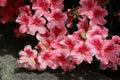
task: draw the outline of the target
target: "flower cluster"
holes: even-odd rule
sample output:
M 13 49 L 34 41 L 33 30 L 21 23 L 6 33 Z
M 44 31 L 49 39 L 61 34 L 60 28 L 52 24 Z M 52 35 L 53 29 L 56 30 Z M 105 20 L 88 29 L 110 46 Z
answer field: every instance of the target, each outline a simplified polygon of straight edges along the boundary
M 32 49 L 30 45 L 28 45 L 23 49 L 25 50 L 20 51 L 19 54 L 20 57 L 17 63 L 19 66 L 27 68 L 31 70 L 37 69 L 41 71 L 47 69 L 45 68 L 50 67 L 52 69 L 57 69 L 59 66 L 65 72 L 68 70 L 72 70 L 76 67 L 74 66 L 80 64 L 84 61 L 90 64 L 93 60 L 93 56 L 95 56 L 100 62 L 100 68 L 102 69 L 106 69 L 107 67 L 111 68 L 115 71 L 117 69 L 117 65 L 120 65 L 120 37 L 118 36 L 113 36 L 112 39 L 107 39 L 108 33 L 108 29 L 104 27 L 105 22 L 107 21 L 103 18 L 108 14 L 107 11 L 97 4 L 97 2 L 93 0 L 80 0 L 79 4 L 82 6 L 77 9 L 77 13 L 76 13 L 78 21 L 77 25 L 77 31 L 73 31 L 73 32 L 74 33 L 70 34 L 66 27 L 70 28 L 75 26 L 72 26 L 72 22 L 74 18 L 74 16 L 72 16 L 72 11 L 73 10 L 69 9 L 65 12 L 63 12 L 64 7 L 63 2 L 63 0 L 31 0 L 32 4 L 32 10 L 29 5 L 19 8 L 20 12 L 19 16 L 16 20 L 20 25 L 19 30 L 22 34 L 23 33 L 29 34 L 37 37 L 38 43 L 35 47 L 35 49 Z M 34 10 L 34 14 L 30 11 Z M 68 25 L 70 26 L 65 26 Z
M 19 58 L 17 62 L 18 66 L 26 68 L 30 70 L 34 70 L 36 69 L 42 71 L 46 69 L 48 67 L 52 69 L 56 69 L 60 67 L 64 72 L 69 71 L 75 69 L 76 65 L 80 65 L 82 62 L 86 62 L 90 64 L 93 60 L 95 57 L 100 63 L 100 68 L 103 69 L 110 68 L 114 70 L 116 70 L 118 65 L 120 65 L 120 37 L 116 35 L 114 37 L 113 35 L 111 39 L 108 39 L 109 33 L 108 35 L 109 29 L 103 26 L 105 25 L 107 21 L 104 17 L 108 15 L 107 9 L 103 8 L 105 4 L 107 4 L 109 0 L 80 0 L 79 2 L 79 6 L 73 9 L 69 9 L 65 10 L 64 0 L 30 0 L 31 5 L 24 5 L 24 0 L 19 0 L 18 4 L 17 5 L 14 1 L 8 0 L 9 3 L 6 6 L 6 2 L 1 0 L 0 2 L 0 6 L 5 7 L 1 9 L 3 13 L 5 10 L 5 12 L 10 10 L 10 14 L 6 13 L 7 14 L 0 13 L 1 18 L 0 18 L 2 23 L 6 23 L 9 20 L 13 20 L 13 16 L 14 14 L 18 14 L 18 16 L 15 21 L 20 25 L 15 31 L 18 37 L 25 34 L 35 36 L 38 41 L 38 43 L 34 48 L 34 49 L 29 45 L 25 46 L 24 50 L 19 51 Z M 73 29 L 72 28 L 77 30 L 75 30 L 69 31 L 69 29 Z M 19 8 L 19 12 L 18 10 L 17 8 Z

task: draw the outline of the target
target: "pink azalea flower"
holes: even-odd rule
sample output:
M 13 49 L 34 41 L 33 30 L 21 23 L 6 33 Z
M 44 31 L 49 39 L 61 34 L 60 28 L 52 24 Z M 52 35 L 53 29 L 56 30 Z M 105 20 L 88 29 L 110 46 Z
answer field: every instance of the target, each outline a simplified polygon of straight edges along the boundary
M 0 0 L 0 6 L 5 7 L 7 3 L 7 0 Z
M 117 63 L 118 61 L 118 60 L 117 56 L 120 51 L 117 46 L 116 46 L 112 40 L 106 40 L 102 49 L 103 53 L 108 60 L 114 63 Z
M 34 1 L 31 2 L 33 2 L 32 9 L 37 11 L 35 12 L 41 16 L 44 15 L 48 15 L 50 11 L 49 10 L 50 5 L 47 0 L 38 0 Z
M 61 67 L 62 70 L 63 68 L 64 72 L 66 72 L 67 69 L 69 64 L 69 59 L 68 58 L 70 53 L 69 52 L 67 49 L 59 49 L 61 48 L 54 50 L 53 53 L 55 56 L 55 64 Z
M 98 60 L 99 60 L 104 64 L 108 64 L 108 62 L 107 58 L 103 57 L 105 55 L 101 53 L 101 51 L 103 47 L 104 43 L 104 39 L 101 39 L 103 38 L 99 35 L 96 35 L 94 36 L 93 37 L 89 39 L 89 38 L 86 40 L 86 44 L 90 46 L 92 46 L 90 47 L 94 50 L 92 50 L 94 55 L 95 55 Z
M 107 21 L 103 18 L 108 14 L 106 10 L 101 8 L 100 6 L 96 6 L 93 11 L 93 16 L 89 19 L 92 19 L 90 21 L 90 25 L 93 26 L 99 24 L 100 25 L 104 25 L 106 22 Z
M 45 33 L 46 31 L 45 25 L 46 21 L 44 18 L 36 16 L 35 14 L 32 18 L 32 20 L 29 24 L 29 29 L 27 33 L 32 35 L 36 35 L 34 34 L 38 31 L 40 33 Z
M 78 41 L 80 42 L 76 44 L 75 47 L 70 56 L 71 56 L 71 60 L 73 60 L 75 62 L 77 63 L 75 64 L 79 64 L 83 62 L 83 60 L 89 63 L 91 63 L 93 58 L 93 55 L 91 46 L 88 46 L 85 42 L 81 41 Z
M 108 29 L 104 27 L 97 26 L 93 26 L 92 29 L 89 30 L 86 35 L 87 35 L 87 39 L 88 37 L 89 39 L 96 35 L 100 35 L 103 39 L 107 39 L 106 38 L 108 35 Z
M 65 0 L 49 0 L 47 1 L 51 4 L 50 5 L 51 10 L 56 9 L 64 10 L 62 9 L 64 8 L 63 1 Z
M 41 55 L 38 56 L 38 62 L 41 64 L 39 66 L 40 70 L 45 70 L 47 67 L 48 66 L 53 69 L 55 69 L 59 66 L 55 64 L 53 60 L 54 55 L 48 52 L 43 52 L 39 54 Z
M 60 42 L 60 43 L 68 48 L 70 52 L 73 50 L 78 41 L 75 39 L 73 35 L 67 35 L 65 39 Z
M 20 51 L 19 54 L 20 57 L 18 61 L 17 62 L 18 65 L 22 67 L 27 68 L 31 70 L 36 69 L 36 64 L 34 58 L 36 58 L 38 53 L 37 52 L 37 51 L 33 49 L 33 51 L 30 45 L 27 45 L 24 49 L 24 51 Z
M 49 21 L 47 27 L 49 28 L 50 27 L 59 26 L 57 27 L 62 27 L 63 28 L 67 19 L 67 15 L 59 10 L 60 9 L 55 9 L 57 10 L 52 10 L 51 14 L 47 15 L 47 17 L 46 17 L 48 21 Z
M 26 14 L 27 13 L 23 13 L 21 14 L 17 17 L 16 22 L 18 22 L 20 25 L 19 31 L 22 33 L 23 33 L 27 32 L 29 28 L 28 24 L 30 23 L 31 17 Z
M 16 20 L 16 22 L 17 22 L 22 25 L 27 24 L 29 24 L 30 16 L 29 16 L 25 13 L 21 13 L 23 14 L 20 14 Z
M 69 66 L 69 61 L 65 56 L 61 54 L 61 55 L 56 57 L 56 62 L 57 60 L 58 64 L 61 68 L 62 69 L 63 69 L 65 73 L 67 69 L 68 64 Z
M 104 40 L 101 35 L 94 35 L 93 37 L 89 38 L 88 37 L 86 42 L 90 45 L 91 45 L 91 48 L 93 45 L 96 50 L 101 50 L 104 43 Z
M 93 15 L 93 10 L 97 5 L 96 1 L 95 3 L 94 0 L 80 0 L 80 2 L 79 2 L 82 7 L 82 9 L 81 7 L 78 11 L 79 15 L 85 15 L 89 18 L 91 18 Z
M 30 45 L 26 45 L 28 46 L 25 46 L 24 51 L 23 50 L 19 52 L 19 56 L 22 57 L 35 57 L 33 58 L 37 57 L 37 51 L 33 49 L 32 51 L 32 47 Z
M 102 62 L 100 67 L 103 69 L 106 69 L 108 67 L 114 70 L 117 70 L 117 65 L 120 65 L 119 63 L 120 59 L 119 55 L 120 53 L 120 49 L 119 51 L 120 46 L 119 49 L 114 43 L 112 40 L 107 40 L 109 41 L 106 41 L 104 46 L 103 47 L 102 52 L 107 59 L 109 60 L 108 64 L 102 64 Z

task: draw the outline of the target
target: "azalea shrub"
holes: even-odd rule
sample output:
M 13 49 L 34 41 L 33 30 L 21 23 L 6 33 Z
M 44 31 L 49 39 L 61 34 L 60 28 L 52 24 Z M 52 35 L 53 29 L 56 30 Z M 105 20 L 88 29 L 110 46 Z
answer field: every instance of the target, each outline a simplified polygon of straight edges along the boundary
M 21 37 L 22 36 L 27 37 L 27 35 L 35 36 L 38 42 L 37 46 L 32 47 L 31 45 L 26 45 L 23 50 L 20 50 L 19 55 L 19 59 L 17 60 L 17 64 L 18 66 L 26 68 L 30 70 L 36 70 L 36 69 L 40 71 L 46 70 L 47 66 L 48 67 L 54 70 L 60 67 L 64 72 L 69 71 L 70 71 L 76 68 L 76 65 L 79 65 L 84 62 L 91 64 L 95 57 L 99 61 L 100 65 L 100 69 L 105 69 L 110 68 L 114 70 L 117 70 L 117 68 L 120 64 L 120 37 L 117 35 L 112 35 L 112 37 L 109 33 L 109 28 L 105 27 L 106 24 L 108 24 L 107 18 L 106 18 L 109 14 L 108 10 L 106 7 L 108 3 L 109 5 L 110 0 L 77 0 L 74 6 L 74 4 L 66 4 L 71 0 L 31 0 L 27 2 L 23 0 L 0 0 L 0 22 L 4 24 L 5 24 L 9 21 L 14 22 L 19 24 L 19 27 L 16 28 L 15 31 L 17 37 Z M 118 11 L 117 13 L 116 11 L 116 16 L 120 16 L 120 11 Z M 120 21 L 119 18 L 118 21 Z

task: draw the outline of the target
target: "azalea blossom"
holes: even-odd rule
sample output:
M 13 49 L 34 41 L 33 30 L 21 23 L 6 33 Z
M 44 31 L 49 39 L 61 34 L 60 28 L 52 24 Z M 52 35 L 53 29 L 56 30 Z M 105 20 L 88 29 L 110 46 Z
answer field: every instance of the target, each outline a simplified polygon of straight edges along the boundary
M 47 67 L 48 66 L 53 69 L 57 69 L 58 67 L 59 66 L 54 63 L 54 55 L 53 57 L 52 53 L 46 52 L 42 52 L 44 53 L 40 53 L 40 55 L 38 57 L 38 62 L 41 64 L 39 66 L 40 70 L 45 70 Z
M 19 66 L 27 68 L 33 70 L 31 69 L 36 69 L 36 63 L 34 59 L 35 58 L 36 58 L 38 53 L 37 52 L 37 51 L 33 49 L 33 51 L 30 45 L 27 45 L 24 49 L 24 50 L 19 52 L 19 56 L 20 56 L 19 60 L 17 61 L 17 65 L 19 65 Z
M 33 2 L 32 9 L 37 11 L 35 12 L 41 16 L 44 15 L 44 16 L 50 13 L 49 9 L 50 5 L 47 0 L 38 0 L 34 1 L 31 2 Z
M 107 15 L 107 11 L 106 10 L 101 8 L 100 6 L 96 6 L 93 11 L 93 16 L 89 19 L 91 19 L 90 22 L 91 27 L 92 26 L 97 24 L 102 25 L 104 25 L 106 22 L 107 21 L 103 18 Z
M 85 42 L 81 41 L 79 43 L 75 45 L 75 47 L 70 56 L 72 57 L 70 58 L 76 62 L 76 64 L 79 64 L 83 62 L 84 61 L 88 62 L 89 63 L 93 62 L 92 61 L 93 54 L 92 49 L 92 47 L 88 46 L 87 45 Z
M 82 0 L 78 3 L 83 7 L 79 9 L 78 10 L 79 15 L 85 15 L 89 18 L 93 17 L 93 11 L 94 9 L 97 5 L 96 1 L 95 3 L 94 0 Z
M 30 21 L 30 22 L 28 26 L 29 26 L 29 29 L 27 33 L 32 35 L 36 35 L 34 34 L 38 31 L 40 33 L 45 33 L 46 29 L 45 26 L 46 20 L 43 18 L 42 17 L 38 18 L 39 17 L 35 15 L 32 17 L 32 21 Z
M 16 19 L 16 23 L 17 21 L 20 25 L 21 23 L 19 30 L 21 33 L 26 33 L 28 31 L 29 27 L 30 26 L 28 26 L 31 19 L 32 18 L 25 13 L 21 13 L 23 14 L 20 14 L 18 18 Z
M 90 29 L 92 30 L 89 30 L 86 34 L 87 38 L 89 38 L 89 39 L 96 35 L 100 35 L 103 39 L 107 39 L 106 38 L 108 35 L 108 29 L 104 27 L 99 26 L 95 26 Z
M 112 70 L 117 70 L 117 65 L 120 65 L 119 63 L 120 61 L 120 56 L 119 58 L 120 54 L 120 49 L 119 51 L 120 46 L 119 48 L 115 45 L 113 41 L 109 40 L 110 41 L 107 41 L 103 48 L 103 51 L 102 51 L 105 57 L 109 60 L 108 64 L 102 64 L 101 62 L 100 68 L 105 69 L 108 67 L 109 68 L 114 69 Z
M 112 40 L 109 40 L 105 41 L 105 43 L 102 50 L 103 50 L 103 55 L 104 53 L 106 57 L 110 62 L 117 63 L 118 63 L 118 59 L 119 55 L 118 57 L 119 52 L 119 48 L 116 46 Z
M 55 64 L 56 64 L 61 67 L 64 71 L 64 72 L 68 71 L 66 70 L 70 68 L 68 68 L 69 64 L 69 59 L 68 59 L 70 52 L 69 54 L 68 50 L 64 49 L 57 49 L 53 51 L 53 54 L 55 54 Z
M 68 48 L 70 52 L 75 48 L 75 46 L 78 42 L 74 37 L 73 35 L 67 35 L 65 39 L 60 42 L 60 43 Z
M 47 20 L 49 21 L 47 25 L 49 27 L 47 28 L 56 26 L 60 27 L 64 27 L 65 23 L 67 19 L 67 15 L 58 9 L 54 10 L 51 12 L 52 13 L 47 16 Z
M 52 9 L 58 9 L 63 10 L 64 8 L 63 1 L 65 0 L 46 0 L 48 1 L 50 5 L 50 9 L 54 10 Z
M 79 15 L 87 16 L 90 20 L 90 25 L 93 26 L 99 24 L 100 25 L 104 25 L 106 22 L 107 21 L 103 18 L 107 15 L 107 11 L 99 6 L 99 5 L 96 4 L 98 3 L 93 0 L 81 0 L 80 3 L 80 5 L 83 7 L 79 9 L 78 10 Z
M 108 62 L 107 58 L 105 58 L 103 53 L 101 53 L 101 51 L 104 45 L 104 39 L 101 39 L 103 38 L 99 35 L 94 35 L 96 36 L 92 36 L 94 37 L 90 39 L 87 39 L 87 43 L 86 41 L 87 45 L 92 46 L 90 47 L 94 50 L 92 50 L 94 55 L 95 55 L 97 59 L 101 61 L 103 64 L 107 64 Z

